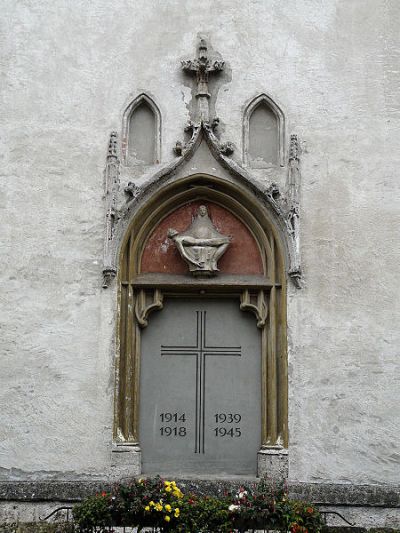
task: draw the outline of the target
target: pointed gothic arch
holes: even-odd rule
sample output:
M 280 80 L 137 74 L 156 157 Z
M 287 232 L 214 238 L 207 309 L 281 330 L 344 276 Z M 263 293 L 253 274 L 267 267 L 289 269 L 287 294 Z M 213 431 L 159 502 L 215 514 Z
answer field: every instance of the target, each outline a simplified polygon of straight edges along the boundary
M 161 114 L 159 108 L 153 99 L 147 93 L 142 93 L 129 103 L 123 114 L 122 127 L 122 161 L 126 166 L 130 166 L 136 163 L 142 163 L 146 165 L 159 164 L 161 156 Z
M 254 194 L 242 186 L 210 175 L 198 174 L 173 181 L 152 194 L 130 218 L 119 247 L 119 305 L 120 313 L 118 331 L 119 354 L 117 358 L 116 375 L 114 438 L 116 442 L 140 447 L 139 423 L 141 336 L 142 330 L 147 327 L 151 311 L 162 309 L 164 295 L 198 294 L 199 288 L 206 294 L 217 296 L 223 294 L 237 299 L 240 310 L 253 312 L 258 327 L 261 331 L 261 454 L 272 450 L 288 448 L 288 432 L 286 318 L 286 285 L 287 257 L 284 240 L 274 214 L 255 198 Z M 194 201 L 212 203 L 226 210 L 239 220 L 248 230 L 257 244 L 261 259 L 261 272 L 255 275 L 231 276 L 221 273 L 217 278 L 200 280 L 158 273 L 143 272 L 142 256 L 150 237 L 159 224 L 173 212 Z
M 252 166 L 255 168 L 266 168 L 272 166 L 284 166 L 285 123 L 284 113 L 280 107 L 271 97 L 264 93 L 262 93 L 253 98 L 247 105 L 244 112 L 243 123 L 243 161 L 246 166 Z

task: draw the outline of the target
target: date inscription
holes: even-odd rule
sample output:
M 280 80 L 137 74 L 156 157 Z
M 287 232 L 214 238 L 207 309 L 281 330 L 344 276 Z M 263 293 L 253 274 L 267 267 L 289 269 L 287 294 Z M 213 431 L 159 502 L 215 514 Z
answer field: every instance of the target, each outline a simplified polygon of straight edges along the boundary
M 186 413 L 170 412 L 164 412 L 159 414 L 160 418 L 161 425 L 159 429 L 161 437 L 186 437 L 187 435 L 186 421 L 187 421 Z
M 226 437 L 236 438 L 240 438 L 242 434 L 240 427 L 236 424 L 239 424 L 242 419 L 241 414 L 237 413 L 216 413 L 214 416 L 215 422 L 217 425 L 213 430 L 215 436 L 223 438 Z

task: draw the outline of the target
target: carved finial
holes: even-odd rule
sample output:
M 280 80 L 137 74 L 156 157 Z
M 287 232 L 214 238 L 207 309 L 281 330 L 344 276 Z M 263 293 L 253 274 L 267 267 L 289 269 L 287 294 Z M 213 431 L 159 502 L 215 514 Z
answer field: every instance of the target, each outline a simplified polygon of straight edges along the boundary
M 117 158 L 117 133 L 116 131 L 112 131 L 110 135 L 109 143 L 108 148 L 108 152 L 107 157 L 113 157 Z
M 215 60 L 211 61 L 208 56 L 208 48 L 205 40 L 201 38 L 198 49 L 198 57 L 193 60 L 183 60 L 181 63 L 182 69 L 189 74 L 196 74 L 197 80 L 197 91 L 196 96 L 198 103 L 198 119 L 205 122 L 209 122 L 209 109 L 208 100 L 210 97 L 208 83 L 209 74 L 221 71 L 224 69 L 224 61 L 220 60 Z

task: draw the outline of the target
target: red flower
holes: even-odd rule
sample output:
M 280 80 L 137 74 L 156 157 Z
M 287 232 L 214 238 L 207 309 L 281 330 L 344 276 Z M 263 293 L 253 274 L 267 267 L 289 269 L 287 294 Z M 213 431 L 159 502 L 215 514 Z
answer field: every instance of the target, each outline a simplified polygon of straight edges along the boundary
M 313 514 L 314 510 L 312 507 L 308 507 L 307 506 L 306 511 L 308 514 Z
M 107 495 L 107 494 L 104 490 L 101 494 L 102 497 L 106 497 Z

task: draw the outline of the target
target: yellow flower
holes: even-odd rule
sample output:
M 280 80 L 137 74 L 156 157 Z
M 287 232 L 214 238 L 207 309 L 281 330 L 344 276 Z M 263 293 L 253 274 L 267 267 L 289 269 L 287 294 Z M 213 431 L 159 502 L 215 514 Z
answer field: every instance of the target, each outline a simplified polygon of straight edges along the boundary
M 167 512 L 171 512 L 172 508 L 171 509 L 171 505 L 167 504 L 164 506 L 164 507 Z
M 175 491 L 174 489 L 173 496 L 174 496 L 179 499 L 183 497 L 183 493 L 178 489 L 176 489 Z
M 166 515 L 164 518 L 165 521 L 169 522 L 171 518 L 169 517 L 171 516 Z
M 170 486 L 166 486 L 165 491 L 167 492 L 171 492 L 171 490 L 172 490 Z
M 155 506 L 156 511 L 162 511 L 163 507 L 160 503 L 157 503 Z
M 180 509 L 179 508 L 175 508 L 175 512 L 174 514 L 176 518 L 179 517 L 180 513 Z
M 166 480 L 165 482 L 164 480 L 164 485 L 167 486 L 168 486 L 172 483 Z
M 155 506 L 155 505 L 154 501 L 150 501 L 149 504 L 151 506 Z
M 150 506 L 146 506 L 145 509 L 145 511 L 150 511 Z

